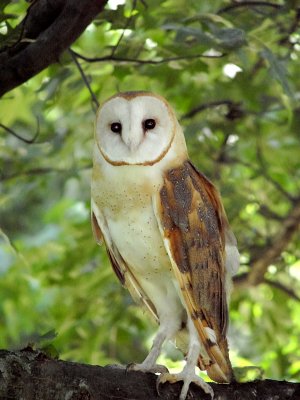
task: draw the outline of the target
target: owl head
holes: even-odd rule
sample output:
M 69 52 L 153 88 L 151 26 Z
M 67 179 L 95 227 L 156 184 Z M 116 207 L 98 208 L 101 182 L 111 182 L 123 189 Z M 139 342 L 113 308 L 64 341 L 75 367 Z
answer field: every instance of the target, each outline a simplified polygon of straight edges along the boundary
M 168 103 L 160 96 L 147 92 L 127 92 L 123 93 L 119 93 L 107 100 L 99 109 L 97 113 L 95 132 L 95 139 L 99 150 L 105 160 L 113 165 L 152 165 L 160 161 L 168 152 L 171 147 L 178 130 L 181 131 L 174 112 Z

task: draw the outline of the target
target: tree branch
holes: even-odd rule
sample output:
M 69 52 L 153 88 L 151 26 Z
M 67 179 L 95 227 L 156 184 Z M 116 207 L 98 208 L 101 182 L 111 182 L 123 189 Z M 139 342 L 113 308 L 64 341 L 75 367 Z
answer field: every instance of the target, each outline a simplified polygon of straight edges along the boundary
M 300 196 L 294 203 L 289 215 L 281 222 L 280 228 L 269 246 L 265 246 L 261 249 L 257 253 L 250 263 L 251 267 L 249 273 L 236 277 L 234 281 L 236 287 L 242 287 L 255 286 L 265 281 L 264 276 L 269 266 L 274 263 L 291 241 L 294 234 L 299 231 L 300 223 Z
M 129 18 L 127 18 L 127 20 L 122 32 L 116 44 L 112 49 L 111 56 L 114 56 L 124 36 L 125 32 L 129 27 L 132 21 L 133 15 L 133 11 L 135 10 L 136 6 L 137 0 L 133 0 L 131 12 Z
M 60 55 L 76 40 L 95 17 L 103 8 L 107 0 L 84 0 L 80 1 L 72 0 L 40 0 L 32 3 L 28 10 L 27 16 L 22 23 L 22 34 L 19 40 L 13 46 L 4 48 L 0 53 L 0 96 L 23 83 L 50 65 L 59 61 Z
M 156 374 L 131 371 L 127 371 L 125 367 L 113 365 L 103 367 L 67 362 L 50 358 L 40 351 L 33 351 L 30 347 L 21 351 L 11 352 L 4 350 L 0 350 L 0 364 L 1 368 L 0 381 L 0 399 L 9 399 L 38 400 L 69 399 L 94 400 L 99 399 L 106 400 L 110 399 L 127 400 L 131 399 L 140 400 L 178 400 L 179 395 L 182 384 L 178 383 L 172 384 L 166 383 L 160 386 L 160 395 L 156 392 Z M 245 400 L 263 400 L 279 398 L 290 400 L 300 398 L 300 384 L 268 380 L 245 383 L 219 384 L 211 383 L 217 400 Z M 211 399 L 210 395 L 206 395 L 201 389 L 191 384 L 189 393 L 191 398 Z
M 37 130 L 33 137 L 31 139 L 27 139 L 23 137 L 10 128 L 1 123 L 0 122 L 0 127 L 13 136 L 18 139 L 28 144 L 33 144 L 36 140 L 39 134 L 39 120 L 37 117 Z
M 197 114 L 207 109 L 216 107 L 222 105 L 226 105 L 228 108 L 228 113 L 226 114 L 226 118 L 233 120 L 244 115 L 245 111 L 241 109 L 241 103 L 237 102 L 235 102 L 229 99 L 224 99 L 226 100 L 220 100 L 208 102 L 195 107 L 187 113 L 182 116 L 181 119 L 188 119 L 193 117 Z
M 76 57 L 91 63 L 98 62 L 103 62 L 112 61 L 121 63 L 122 62 L 127 63 L 144 64 L 157 65 L 173 61 L 188 60 L 192 59 L 205 58 L 220 58 L 225 56 L 227 54 L 213 55 L 207 55 L 203 54 L 193 55 L 178 56 L 166 58 L 163 58 L 159 60 L 153 60 L 151 59 L 147 60 L 131 58 L 114 56 L 115 55 L 110 55 L 102 57 L 88 57 L 80 54 L 72 50 Z
M 280 290 L 290 297 L 294 300 L 300 302 L 300 296 L 297 295 L 294 290 L 284 285 L 280 282 L 271 280 L 266 278 L 264 278 L 264 283 L 268 284 L 268 285 Z
M 88 165 L 83 165 L 79 167 L 77 167 L 66 169 L 57 168 L 49 167 L 34 168 L 32 169 L 24 170 L 17 172 L 13 172 L 8 175 L 5 175 L 0 173 L 0 182 L 2 181 L 6 181 L 21 177 L 28 177 L 42 175 L 55 173 L 58 174 L 76 174 L 80 171 L 86 170 L 92 168 L 92 164 L 86 164 Z
M 79 71 L 83 81 L 89 92 L 91 96 L 92 102 L 94 105 L 96 110 L 93 111 L 95 111 L 98 109 L 100 104 L 99 103 L 97 97 L 93 91 L 87 77 L 82 68 L 79 62 L 78 62 L 76 54 L 70 49 L 69 48 L 69 52 L 73 60 Z
M 279 192 L 290 201 L 294 203 L 294 197 L 281 186 L 277 181 L 272 178 L 268 172 L 268 164 L 265 159 L 263 155 L 262 147 L 260 144 L 259 139 L 256 144 L 256 152 L 257 160 L 260 166 L 259 173 L 271 184 L 275 187 L 278 192 Z
M 267 7 L 272 8 L 278 10 L 282 8 L 283 6 L 279 4 L 269 2 L 265 1 L 242 1 L 234 4 L 231 4 L 220 9 L 217 12 L 218 15 L 238 8 L 245 7 Z

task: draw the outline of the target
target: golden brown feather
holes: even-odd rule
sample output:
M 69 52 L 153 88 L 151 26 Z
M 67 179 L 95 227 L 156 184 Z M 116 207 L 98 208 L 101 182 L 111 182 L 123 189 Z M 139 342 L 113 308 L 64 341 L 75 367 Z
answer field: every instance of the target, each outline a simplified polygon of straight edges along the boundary
M 204 363 L 210 377 L 219 382 L 230 382 L 233 378 L 232 368 L 229 359 L 226 332 L 228 320 L 228 314 L 225 290 L 225 230 L 229 225 L 218 193 L 214 186 L 187 160 L 182 166 L 167 171 L 160 194 L 161 205 L 160 210 L 164 234 L 169 243 L 171 254 L 174 261 L 173 269 L 182 289 L 182 293 L 193 321 L 210 360 L 209 362 Z M 207 327 L 213 330 L 216 336 L 216 343 L 212 341 L 207 332 Z M 203 360 L 199 362 L 203 367 Z

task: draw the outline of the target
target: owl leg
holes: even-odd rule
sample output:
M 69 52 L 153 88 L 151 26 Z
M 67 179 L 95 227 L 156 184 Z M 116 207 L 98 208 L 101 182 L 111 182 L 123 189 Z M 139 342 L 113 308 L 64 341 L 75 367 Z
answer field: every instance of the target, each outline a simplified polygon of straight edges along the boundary
M 186 364 L 184 368 L 180 373 L 176 374 L 164 373 L 159 376 L 157 380 L 157 387 L 159 390 L 159 385 L 168 381 L 168 382 L 173 383 L 179 381 L 183 381 L 183 384 L 180 395 L 179 400 L 185 400 L 188 392 L 190 383 L 193 382 L 198 386 L 202 388 L 205 393 L 210 394 L 213 400 L 214 395 L 213 391 L 209 384 L 207 383 L 195 373 L 195 369 L 200 354 L 202 350 L 202 347 L 199 341 L 198 335 L 192 321 L 190 319 L 188 322 L 189 333 L 190 337 L 189 342 L 189 348 L 186 360 Z
M 160 318 L 161 324 L 159 329 L 154 340 L 150 351 L 148 355 L 142 363 L 138 364 L 130 364 L 128 368 L 130 370 L 157 373 L 165 373 L 169 371 L 165 366 L 156 364 L 156 361 L 159 356 L 161 352 L 162 347 L 165 341 L 173 337 L 178 330 L 180 323 L 179 321 L 169 321 L 168 317 L 166 319 Z

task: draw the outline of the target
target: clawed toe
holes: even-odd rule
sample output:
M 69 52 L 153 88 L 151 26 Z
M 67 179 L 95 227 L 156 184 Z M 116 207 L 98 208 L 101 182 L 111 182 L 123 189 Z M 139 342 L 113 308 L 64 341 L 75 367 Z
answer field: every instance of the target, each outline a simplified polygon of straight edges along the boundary
M 164 374 L 169 372 L 167 368 L 163 365 L 156 364 L 152 366 L 142 365 L 144 364 L 130 363 L 132 364 L 128 364 L 126 368 L 126 371 L 140 371 L 146 373 L 155 373 Z
M 202 379 L 195 374 L 191 375 L 182 372 L 177 374 L 163 373 L 157 378 L 156 385 L 157 392 L 160 396 L 160 385 L 166 382 L 174 383 L 179 381 L 183 381 L 183 386 L 180 395 L 179 400 L 185 400 L 188 392 L 190 383 L 193 382 L 202 389 L 206 393 L 210 395 L 213 400 L 214 393 L 210 385 L 208 384 Z

